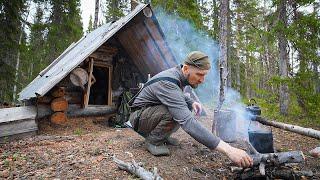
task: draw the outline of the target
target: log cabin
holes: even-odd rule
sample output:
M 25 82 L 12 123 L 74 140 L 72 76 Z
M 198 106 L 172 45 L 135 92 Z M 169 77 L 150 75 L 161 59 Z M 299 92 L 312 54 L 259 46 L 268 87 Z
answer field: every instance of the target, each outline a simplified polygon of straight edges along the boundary
M 150 5 L 139 3 L 129 14 L 114 22 L 106 23 L 83 37 L 77 42 L 73 43 L 58 57 L 48 66 L 40 72 L 38 76 L 19 93 L 19 100 L 24 102 L 26 106 L 19 110 L 0 109 L 2 116 L 0 114 L 0 126 L 3 130 L 0 134 L 0 138 L 13 135 L 22 134 L 34 134 L 37 130 L 36 119 L 44 117 L 50 117 L 51 122 L 58 124 L 64 123 L 68 117 L 77 116 L 84 116 L 103 115 L 115 113 L 119 97 L 123 91 L 132 88 L 137 88 L 140 83 L 145 83 L 148 78 L 148 74 L 152 76 L 166 69 L 176 66 L 178 63 L 168 45 L 163 32 Z M 16 112 L 22 116 L 18 118 L 7 118 L 16 116 Z M 24 121 L 28 121 L 30 127 L 26 127 Z M 24 113 L 27 109 L 29 113 Z

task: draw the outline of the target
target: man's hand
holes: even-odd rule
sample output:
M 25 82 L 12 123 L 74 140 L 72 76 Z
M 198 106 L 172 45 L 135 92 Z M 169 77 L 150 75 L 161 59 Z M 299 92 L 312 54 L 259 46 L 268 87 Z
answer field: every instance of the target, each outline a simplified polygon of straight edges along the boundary
M 240 149 L 236 148 L 233 147 L 221 140 L 220 141 L 220 142 L 216 148 L 216 150 L 217 150 L 226 154 L 230 159 L 232 161 L 238 165 L 239 167 L 243 167 L 244 168 L 249 167 L 253 165 L 253 161 L 251 157 L 244 151 Z
M 200 115 L 202 111 L 202 107 L 200 103 L 196 102 L 195 101 L 192 105 L 193 109 L 194 110 L 196 115 L 199 116 L 200 116 Z

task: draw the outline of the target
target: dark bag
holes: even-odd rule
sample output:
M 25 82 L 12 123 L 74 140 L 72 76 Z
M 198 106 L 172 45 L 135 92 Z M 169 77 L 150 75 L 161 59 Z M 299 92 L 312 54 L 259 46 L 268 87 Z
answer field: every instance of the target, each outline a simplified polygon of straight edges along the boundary
M 120 97 L 120 101 L 115 119 L 114 118 L 113 126 L 118 127 L 125 127 L 124 124 L 124 123 L 128 121 L 130 116 L 131 110 L 131 106 L 130 108 L 129 102 L 132 98 L 133 96 L 131 92 L 129 91 L 124 91 Z
M 133 109 L 132 106 L 132 104 L 134 100 L 142 90 L 144 88 L 154 83 L 162 80 L 164 81 L 168 81 L 178 85 L 180 88 L 180 81 L 179 81 L 176 79 L 168 77 L 161 77 L 150 80 L 146 83 L 145 84 L 142 88 L 140 88 L 138 92 L 134 95 L 129 91 L 124 91 L 120 97 L 120 102 L 118 107 L 117 114 L 114 120 L 113 125 L 115 127 L 127 127 L 123 124 L 128 121 L 130 116 L 130 112 L 131 114 Z M 139 113 L 139 117 L 141 114 L 142 113 Z

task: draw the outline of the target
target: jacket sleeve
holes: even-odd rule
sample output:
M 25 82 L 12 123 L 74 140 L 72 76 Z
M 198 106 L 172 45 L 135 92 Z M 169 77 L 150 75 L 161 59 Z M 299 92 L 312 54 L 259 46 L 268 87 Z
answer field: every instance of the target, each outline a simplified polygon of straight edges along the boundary
M 174 120 L 179 123 L 183 130 L 196 140 L 211 149 L 215 149 L 221 140 L 204 127 L 201 125 L 199 121 L 195 120 L 191 112 L 188 108 L 188 105 L 186 101 L 185 96 L 179 87 L 172 83 L 163 81 L 160 81 L 158 86 L 154 86 L 155 90 L 154 92 L 159 101 L 167 107 Z

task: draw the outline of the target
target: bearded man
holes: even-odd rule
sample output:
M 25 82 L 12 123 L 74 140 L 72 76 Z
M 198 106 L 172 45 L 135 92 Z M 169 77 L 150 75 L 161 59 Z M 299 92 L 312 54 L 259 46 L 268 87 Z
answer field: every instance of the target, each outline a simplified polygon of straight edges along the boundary
M 192 137 L 200 143 L 212 150 L 216 150 L 225 154 L 234 162 L 238 165 L 244 167 L 252 166 L 253 161 L 245 151 L 235 148 L 224 142 L 204 127 L 200 122 L 195 119 L 192 110 L 195 111 L 196 115 L 201 113 L 202 108 L 201 104 L 193 100 L 188 96 L 183 93 L 183 88 L 189 84 L 193 89 L 205 81 L 205 78 L 211 68 L 211 64 L 207 55 L 199 51 L 194 51 L 187 55 L 184 64 L 161 72 L 150 79 L 139 93 L 134 100 L 132 105 L 135 110 L 130 116 L 129 120 L 134 129 L 145 138 L 147 150 L 155 156 L 166 155 L 170 154 L 167 144 L 175 145 L 179 144 L 177 140 L 171 137 L 171 134 L 177 131 L 180 127 Z

